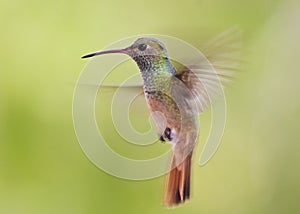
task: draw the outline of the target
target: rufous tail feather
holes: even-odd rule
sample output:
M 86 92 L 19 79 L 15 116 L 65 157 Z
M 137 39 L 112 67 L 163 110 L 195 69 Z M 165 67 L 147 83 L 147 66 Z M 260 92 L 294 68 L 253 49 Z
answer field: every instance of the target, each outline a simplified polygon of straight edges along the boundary
M 190 182 L 191 166 L 191 162 L 192 154 L 189 154 L 182 163 L 180 163 L 177 167 L 176 165 L 175 156 L 173 156 L 172 162 L 172 166 L 171 164 L 172 169 L 167 176 L 166 180 L 164 196 L 164 205 L 170 207 L 175 206 L 185 202 L 185 200 L 189 199 L 190 195 Z

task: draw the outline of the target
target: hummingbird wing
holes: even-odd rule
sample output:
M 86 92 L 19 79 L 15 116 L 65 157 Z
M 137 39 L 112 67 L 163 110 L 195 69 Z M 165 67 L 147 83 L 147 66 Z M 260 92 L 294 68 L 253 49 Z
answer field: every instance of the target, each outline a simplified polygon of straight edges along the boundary
M 241 40 L 241 31 L 237 28 L 232 28 L 217 36 L 203 46 L 202 51 L 205 57 L 200 60 L 198 59 L 191 59 L 190 64 L 186 66 L 180 65 L 177 69 L 176 77 L 182 81 L 191 92 L 191 98 L 197 103 L 197 111 L 201 113 L 206 110 L 217 97 L 223 94 L 224 86 L 234 80 L 234 75 L 236 72 L 240 61 L 239 59 L 242 45 Z
M 118 89 L 119 88 L 128 89 L 132 89 L 143 90 L 143 85 L 142 83 L 130 84 L 123 84 L 123 85 L 119 83 L 112 83 L 106 84 L 108 83 L 102 84 L 91 84 L 87 83 L 87 84 L 80 83 L 81 86 L 93 87 L 102 88 Z

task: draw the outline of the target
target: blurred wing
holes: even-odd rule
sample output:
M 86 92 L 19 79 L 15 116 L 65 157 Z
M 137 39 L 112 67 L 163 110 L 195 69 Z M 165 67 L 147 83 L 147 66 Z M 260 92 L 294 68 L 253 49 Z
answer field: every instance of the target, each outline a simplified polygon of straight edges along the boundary
M 88 83 L 84 84 L 85 83 L 80 83 L 80 86 L 92 87 L 103 88 L 107 88 L 116 89 L 120 88 L 127 89 L 132 89 L 143 90 L 143 85 L 141 84 L 124 84 L 116 83 L 102 84 L 96 85 L 98 84 L 92 84 Z
M 187 67 L 183 66 L 177 68 L 177 73 L 176 77 L 182 81 L 191 92 L 192 99 L 197 103 L 197 111 L 201 113 L 206 110 L 217 97 L 223 94 L 223 89 L 225 84 L 232 82 L 236 70 L 237 70 L 239 63 L 239 59 L 242 45 L 241 40 L 241 31 L 237 28 L 231 28 L 214 38 L 203 46 L 202 51 L 205 56 L 203 59 L 192 62 L 192 64 Z
M 98 96 L 103 96 L 109 99 L 115 98 L 113 97 L 117 95 L 120 96 L 119 94 L 122 94 L 122 99 L 129 99 L 133 97 L 139 98 L 140 96 L 144 97 L 143 88 L 144 87 L 140 84 L 127 84 L 129 83 L 123 84 L 114 83 L 100 84 L 101 85 L 96 84 L 84 83 L 78 83 L 80 84 L 76 87 L 86 88 L 90 88 L 98 91 Z
M 95 84 L 88 84 L 80 83 L 80 87 L 87 87 L 96 88 L 100 91 L 106 93 L 115 93 L 117 89 L 118 90 L 122 90 L 125 91 L 129 93 L 136 93 L 134 94 L 141 93 L 139 94 L 143 95 L 143 86 L 140 84 L 113 84 L 115 83 L 109 84 L 103 84 L 99 85 Z
M 141 84 L 122 84 L 124 85 L 118 84 L 103 84 L 98 87 L 113 88 L 122 88 L 126 89 L 124 88 L 131 89 L 129 88 L 133 89 L 136 89 L 143 90 L 143 85 Z

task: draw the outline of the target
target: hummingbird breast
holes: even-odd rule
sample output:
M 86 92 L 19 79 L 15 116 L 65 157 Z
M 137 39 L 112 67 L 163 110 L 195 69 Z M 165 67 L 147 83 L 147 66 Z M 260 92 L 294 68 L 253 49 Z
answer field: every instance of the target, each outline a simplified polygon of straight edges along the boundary
M 185 143 L 190 141 L 184 139 L 185 137 L 181 133 L 197 132 L 197 126 L 194 113 L 193 108 L 187 98 L 190 92 L 185 90 L 187 89 L 180 80 L 175 77 L 176 70 L 175 69 L 166 57 L 148 56 L 139 56 L 135 60 L 140 69 L 143 81 L 144 92 L 148 107 L 151 113 L 158 113 L 162 116 L 157 117 L 153 117 L 157 127 L 159 135 L 164 137 L 163 139 L 170 142 L 174 145 L 180 141 L 181 146 L 177 146 L 177 148 L 184 146 Z
M 160 114 L 160 118 L 154 118 L 156 124 L 158 129 L 159 135 L 163 136 L 163 140 L 171 141 L 175 139 L 175 137 L 171 137 L 171 132 L 176 133 L 180 132 L 181 117 L 180 114 L 179 110 L 175 102 L 171 98 L 161 91 L 145 91 L 145 95 L 148 106 L 151 113 L 155 113 L 153 115 Z
M 150 112 L 153 112 L 152 116 L 156 124 L 158 131 L 158 133 L 164 141 L 170 142 L 173 146 L 173 150 L 176 157 L 179 162 L 183 160 L 193 149 L 197 138 L 198 130 L 197 117 L 193 114 L 187 114 L 188 110 L 191 106 L 185 105 L 183 106 L 187 109 L 180 109 L 178 104 L 171 97 L 160 91 L 145 91 L 145 95 Z M 159 117 L 155 116 L 159 112 Z

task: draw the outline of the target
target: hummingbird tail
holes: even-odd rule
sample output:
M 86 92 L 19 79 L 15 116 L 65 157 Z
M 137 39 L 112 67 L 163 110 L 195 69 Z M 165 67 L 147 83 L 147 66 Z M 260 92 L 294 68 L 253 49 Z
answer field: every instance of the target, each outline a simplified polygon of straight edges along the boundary
M 164 204 L 169 207 L 178 205 L 185 202 L 185 200 L 189 199 L 190 195 L 190 182 L 191 166 L 191 162 L 192 154 L 189 154 L 183 162 L 177 166 L 176 165 L 175 156 L 173 156 L 172 165 L 172 169 L 167 176 L 166 180 L 164 200 Z

